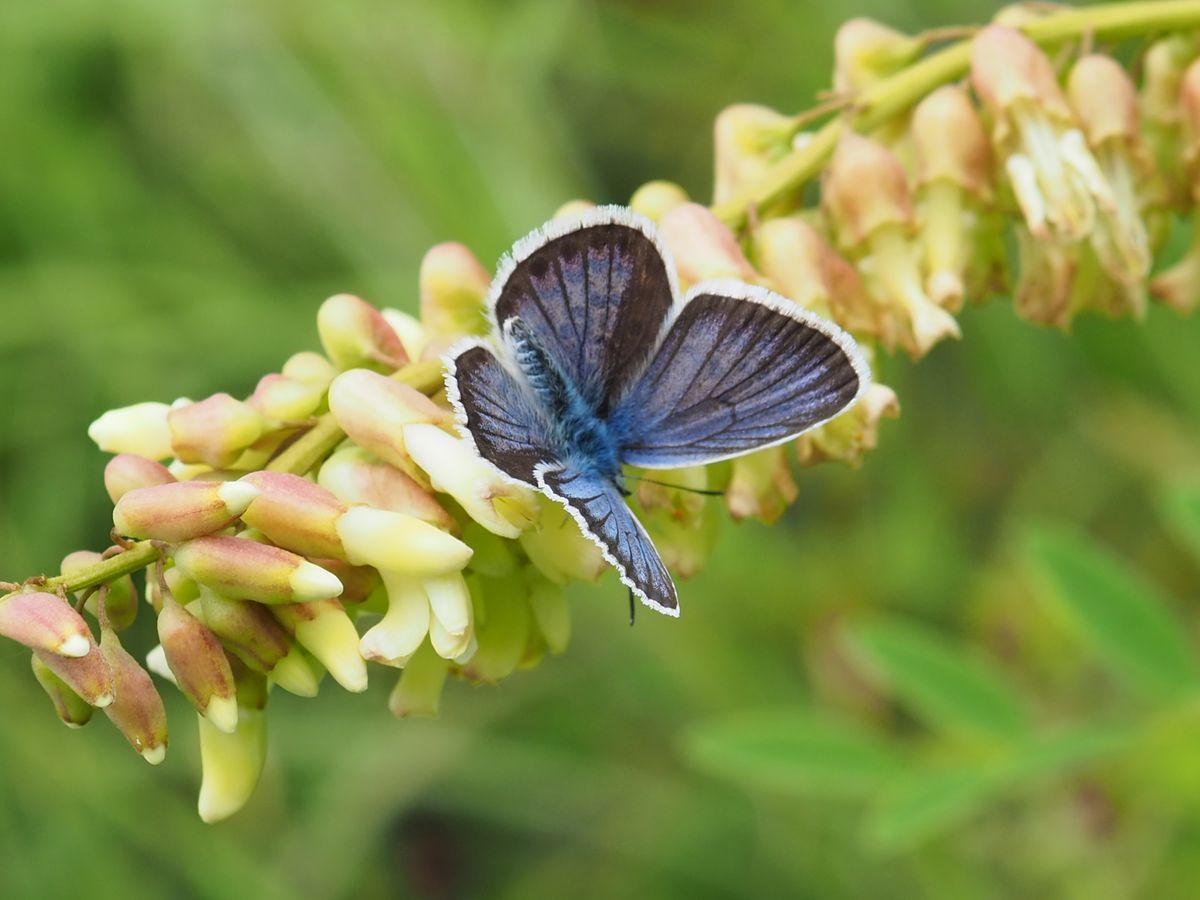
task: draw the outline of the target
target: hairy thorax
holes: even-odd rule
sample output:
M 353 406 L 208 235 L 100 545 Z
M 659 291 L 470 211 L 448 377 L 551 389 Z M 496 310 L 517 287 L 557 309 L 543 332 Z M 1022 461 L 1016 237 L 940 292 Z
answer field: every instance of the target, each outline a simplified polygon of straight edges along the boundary
M 590 405 L 570 378 L 558 368 L 527 326 L 517 317 L 504 323 L 515 352 L 516 362 L 545 410 L 546 419 L 552 429 L 551 438 L 562 459 L 586 473 L 599 475 L 620 483 L 620 467 L 617 442 L 608 425 Z

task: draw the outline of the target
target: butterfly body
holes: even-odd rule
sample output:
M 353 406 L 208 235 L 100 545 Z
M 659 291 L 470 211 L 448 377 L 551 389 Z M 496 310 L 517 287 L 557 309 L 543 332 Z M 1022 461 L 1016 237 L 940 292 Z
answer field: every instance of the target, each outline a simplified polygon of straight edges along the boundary
M 622 466 L 665 469 L 707 464 L 782 443 L 848 409 L 868 382 L 870 372 L 851 338 L 838 328 L 766 289 L 737 282 L 703 282 L 680 299 L 670 258 L 651 222 L 621 207 L 598 207 L 574 221 L 551 223 L 520 241 L 500 265 L 488 299 L 496 339 L 464 341 L 445 356 L 447 394 L 456 410 L 460 427 L 482 458 L 509 479 L 537 489 L 566 509 L 638 599 L 660 612 L 678 616 L 678 599 L 673 581 L 646 532 L 624 501 Z
M 531 390 L 540 402 L 547 442 L 557 457 L 590 474 L 609 479 L 620 486 L 619 437 L 587 397 L 539 343 L 535 335 L 518 316 L 506 321 L 505 333 L 513 352 L 514 359 Z

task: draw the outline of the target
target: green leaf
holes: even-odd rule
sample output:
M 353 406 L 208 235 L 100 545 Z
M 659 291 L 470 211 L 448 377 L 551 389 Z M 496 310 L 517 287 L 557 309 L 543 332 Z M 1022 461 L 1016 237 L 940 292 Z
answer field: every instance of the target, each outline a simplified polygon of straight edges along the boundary
M 938 836 L 983 811 L 1001 794 L 1007 785 L 1003 771 L 983 768 L 941 766 L 927 769 L 907 776 L 884 792 L 878 805 L 868 817 L 864 826 L 863 839 L 868 847 L 878 853 L 893 853 L 909 849 Z
M 1102 727 L 1084 727 L 1056 734 L 1035 737 L 1002 756 L 973 762 L 931 765 L 900 778 L 880 795 L 879 801 L 866 820 L 863 836 L 866 844 L 878 853 L 896 853 L 944 834 L 973 817 L 986 812 L 1010 794 L 1065 775 L 1127 748 L 1130 738 L 1119 730 Z
M 948 730 L 1012 738 L 1025 732 L 1027 715 L 1022 698 L 1008 682 L 984 660 L 923 628 L 897 620 L 878 620 L 858 624 L 853 628 L 852 639 L 876 670 L 881 680 L 891 687 L 899 698 L 932 725 Z
M 1159 493 L 1158 504 L 1162 517 L 1174 535 L 1200 561 L 1200 482 L 1176 480 L 1165 486 Z
M 1040 527 L 1029 532 L 1026 547 L 1037 572 L 1064 607 L 1096 654 L 1133 688 L 1151 698 L 1172 698 L 1197 687 L 1198 675 L 1197 661 L 1183 625 L 1169 612 L 1169 602 L 1154 585 L 1121 560 L 1083 535 L 1060 527 Z
M 871 792 L 902 770 L 900 759 L 885 743 L 868 732 L 850 724 L 797 710 L 748 712 L 699 723 L 684 736 L 683 750 L 694 765 L 710 773 L 769 790 L 808 795 L 815 793 L 849 795 Z

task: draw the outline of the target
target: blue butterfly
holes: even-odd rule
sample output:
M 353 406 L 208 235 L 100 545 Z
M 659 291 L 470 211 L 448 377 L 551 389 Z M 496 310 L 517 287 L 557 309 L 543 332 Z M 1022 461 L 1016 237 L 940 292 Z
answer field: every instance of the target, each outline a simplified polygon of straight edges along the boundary
M 735 281 L 712 281 L 695 285 L 680 302 L 673 263 L 652 222 L 622 206 L 598 207 L 573 220 L 550 222 L 519 241 L 501 261 L 487 301 L 497 337 L 493 343 L 472 339 L 457 344 L 446 356 L 446 388 L 464 435 L 473 441 L 478 454 L 509 479 L 534 488 L 564 506 L 637 598 L 658 612 L 678 616 L 678 596 L 671 577 L 649 537 L 624 501 L 623 464 L 658 470 L 708 464 L 785 442 L 849 409 L 867 385 L 870 371 L 852 338 L 837 327 L 767 289 Z

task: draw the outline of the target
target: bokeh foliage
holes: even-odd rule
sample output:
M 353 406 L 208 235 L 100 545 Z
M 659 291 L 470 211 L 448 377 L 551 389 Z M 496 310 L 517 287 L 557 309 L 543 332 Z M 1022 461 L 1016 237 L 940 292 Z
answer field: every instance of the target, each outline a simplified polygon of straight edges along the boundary
M 1196 775 L 1196 498 L 1183 487 L 1198 468 L 1199 325 L 1155 309 L 1144 326 L 1084 319 L 1069 336 L 1032 327 L 998 304 L 965 314 L 963 343 L 941 347 L 918 367 L 897 358 L 885 372 L 906 406 L 860 471 L 824 466 L 804 471 L 801 501 L 781 527 L 731 526 L 707 571 L 684 587 L 680 621 L 642 615 L 632 631 L 615 581 L 578 591 L 572 651 L 498 689 L 453 687 L 438 722 L 388 720 L 379 685 L 365 697 L 329 696 L 301 708 L 282 695 L 273 706 L 273 757 L 256 800 L 233 822 L 211 829 L 194 818 L 195 746 L 178 727 L 164 771 L 150 772 L 111 730 L 65 733 L 27 676 L 25 654 L 0 646 L 0 896 L 43 898 L 75 891 L 84 872 L 94 897 L 688 896 L 1187 897 L 1198 878 L 1200 779 Z M 52 0 L 0 7 L 0 115 L 7 136 L 0 185 L 0 576 L 55 569 L 65 549 L 103 544 L 109 508 L 85 425 L 100 410 L 144 399 L 250 390 L 257 375 L 315 341 L 313 312 L 326 294 L 350 289 L 381 305 L 414 308 L 417 264 L 428 244 L 455 238 L 490 259 L 571 196 L 621 202 L 643 180 L 668 176 L 703 198 L 709 186 L 711 116 L 738 99 L 799 110 L 827 84 L 835 26 L 852 14 L 874 15 L 907 30 L 983 19 L 989 6 L 951 2 L 833 4 L 589 3 L 286 4 Z

